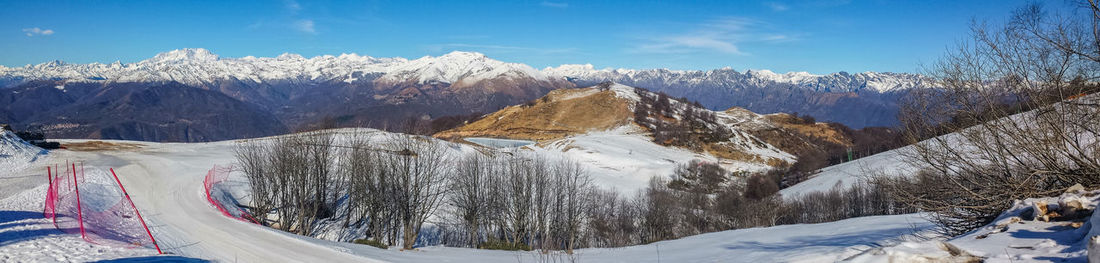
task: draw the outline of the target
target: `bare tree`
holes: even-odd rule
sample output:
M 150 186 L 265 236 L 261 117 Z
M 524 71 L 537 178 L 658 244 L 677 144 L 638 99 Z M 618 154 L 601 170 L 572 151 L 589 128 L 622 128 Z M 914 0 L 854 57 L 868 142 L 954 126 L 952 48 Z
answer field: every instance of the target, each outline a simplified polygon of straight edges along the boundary
M 446 185 L 450 175 L 453 171 L 449 168 L 450 158 L 443 144 L 421 137 L 403 136 L 391 141 L 389 147 L 398 154 L 388 154 L 383 158 L 389 175 L 387 179 L 392 180 L 393 188 L 391 195 L 402 233 L 403 249 L 410 249 L 414 247 L 423 223 L 432 215 L 438 207 L 446 192 Z
M 1018 9 L 1005 25 L 997 27 L 976 23 L 972 28 L 973 39 L 961 45 L 932 67 L 929 74 L 937 80 L 938 88 L 913 92 L 904 104 L 901 117 L 909 139 L 916 143 L 910 159 L 924 171 L 914 178 L 896 179 L 890 192 L 920 209 L 936 213 L 938 222 L 951 234 L 961 233 L 989 222 L 1015 199 L 1051 194 L 1076 183 L 1092 186 L 1100 185 L 1100 166 L 1096 141 L 1100 127 L 1097 97 L 1084 95 L 1097 91 L 1096 79 L 1100 76 L 1100 46 L 1096 26 L 1098 11 L 1091 1 L 1084 12 L 1060 15 L 1048 13 L 1037 3 Z
M 451 191 L 449 197 L 449 202 L 457 216 L 465 227 L 465 233 L 468 246 L 475 247 L 481 242 L 480 233 L 489 205 L 486 201 L 491 194 L 492 188 L 490 184 L 493 183 L 492 177 L 497 170 L 497 163 L 489 156 L 478 153 L 467 156 L 458 163 L 451 185 Z
M 269 145 L 265 142 L 257 142 L 245 142 L 237 145 L 235 149 L 235 155 L 238 161 L 240 168 L 248 180 L 251 193 L 251 207 L 250 211 L 253 216 L 259 219 L 261 224 L 267 224 L 266 217 L 274 208 L 274 195 L 275 195 L 273 182 L 274 176 L 272 176 L 273 170 L 269 168 L 270 163 L 268 158 L 270 149 Z

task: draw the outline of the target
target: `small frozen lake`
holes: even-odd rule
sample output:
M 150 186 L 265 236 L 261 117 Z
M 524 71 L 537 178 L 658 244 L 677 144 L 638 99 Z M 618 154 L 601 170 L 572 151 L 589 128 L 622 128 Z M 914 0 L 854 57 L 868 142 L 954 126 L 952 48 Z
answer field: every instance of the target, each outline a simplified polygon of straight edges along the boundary
M 534 144 L 534 141 L 523 140 L 505 139 L 494 138 L 474 137 L 469 138 L 465 138 L 466 141 L 477 144 L 482 146 L 494 148 L 512 148 L 525 146 Z

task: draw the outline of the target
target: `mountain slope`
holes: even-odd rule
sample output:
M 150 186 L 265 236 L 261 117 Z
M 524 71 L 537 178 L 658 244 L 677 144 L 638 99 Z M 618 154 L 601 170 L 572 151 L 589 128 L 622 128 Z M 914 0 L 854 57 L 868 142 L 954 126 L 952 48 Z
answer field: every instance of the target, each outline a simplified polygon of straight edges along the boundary
M 255 137 L 285 133 L 288 129 L 272 115 L 254 106 L 237 100 L 220 93 L 186 86 L 176 83 L 157 85 L 146 85 L 135 83 L 89 84 L 67 85 L 62 83 L 34 82 L 10 89 L 0 90 L 0 100 L 5 98 L 13 103 L 1 107 L 5 110 L 15 113 L 17 123 L 32 130 L 41 130 L 52 138 L 69 138 L 140 139 L 158 141 L 180 141 L 187 142 L 210 141 L 246 137 Z

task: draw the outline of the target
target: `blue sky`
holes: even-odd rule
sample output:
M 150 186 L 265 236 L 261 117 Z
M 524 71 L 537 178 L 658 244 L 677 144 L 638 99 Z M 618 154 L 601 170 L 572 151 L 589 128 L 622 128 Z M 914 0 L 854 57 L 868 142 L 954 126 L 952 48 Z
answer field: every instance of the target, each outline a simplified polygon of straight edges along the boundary
M 1026 1 L 885 1 L 833 0 L 784 1 L 528 1 L 297 1 L 289 0 L 255 1 L 44 1 L 0 1 L 0 65 L 19 66 L 58 60 L 74 63 L 107 62 L 136 62 L 162 52 L 182 48 L 206 48 L 223 57 L 274 56 L 288 52 L 308 56 L 349 53 L 379 57 L 441 55 L 453 50 L 476 51 L 501 61 L 525 63 L 537 67 L 590 63 L 597 67 L 638 68 L 712 69 L 728 66 L 738 70 L 767 68 L 778 72 L 805 71 L 816 73 L 877 71 L 920 72 L 920 65 L 932 63 L 951 45 L 967 36 L 970 19 L 1001 21 Z

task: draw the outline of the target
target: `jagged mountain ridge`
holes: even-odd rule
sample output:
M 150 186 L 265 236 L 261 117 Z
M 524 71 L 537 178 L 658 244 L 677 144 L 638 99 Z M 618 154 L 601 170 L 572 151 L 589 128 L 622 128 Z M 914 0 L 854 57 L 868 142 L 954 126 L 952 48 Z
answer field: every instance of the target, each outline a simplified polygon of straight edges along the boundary
M 175 50 L 158 54 L 152 58 L 134 63 L 125 64 L 118 62 L 111 63 L 71 64 L 58 61 L 20 67 L 0 67 L 0 78 L 5 87 L 31 80 L 50 80 L 132 82 L 159 82 L 174 81 L 193 86 L 207 85 L 225 79 L 232 79 L 254 83 L 280 82 L 321 83 L 337 80 L 349 83 L 369 79 L 363 77 L 379 73 L 386 76 L 383 80 L 401 82 L 413 80 L 420 84 L 438 82 L 455 84 L 461 80 L 472 82 L 483 79 L 501 77 L 530 77 L 540 80 L 548 79 L 540 71 L 523 64 L 503 62 L 487 58 L 483 54 L 471 52 L 453 52 L 437 57 L 427 56 L 412 60 L 401 58 L 377 58 L 352 54 L 306 58 L 296 54 L 286 53 L 276 57 L 263 57 L 223 58 L 204 48 Z
M 837 92 L 852 92 L 869 90 L 886 92 L 921 87 L 928 84 L 925 78 L 917 74 L 867 72 L 851 74 L 846 72 L 818 75 L 803 72 L 775 73 L 768 70 L 750 70 L 741 72 L 728 68 L 711 70 L 625 69 L 596 69 L 590 64 L 581 65 L 569 64 L 539 70 L 524 64 L 503 62 L 489 58 L 480 53 L 455 51 L 438 57 L 427 56 L 417 59 L 395 58 L 378 58 L 353 54 L 329 55 L 306 58 L 296 54 L 286 53 L 276 57 L 263 57 L 223 58 L 204 48 L 175 50 L 158 54 L 152 58 L 134 63 L 125 64 L 118 62 L 110 63 L 72 64 L 56 61 L 21 67 L 0 67 L 0 85 L 9 86 L 31 80 L 109 81 L 120 82 L 148 82 L 175 81 L 194 86 L 213 83 L 223 79 L 234 79 L 256 83 L 271 82 L 304 82 L 321 83 L 335 80 L 350 82 L 364 80 L 363 75 L 382 74 L 384 80 L 401 82 L 412 79 L 421 84 L 433 82 L 449 83 L 472 82 L 498 77 L 531 78 L 538 80 L 565 79 L 581 81 L 658 82 L 664 85 L 688 85 L 738 83 L 764 85 L 771 82 L 792 85 L 814 91 Z

